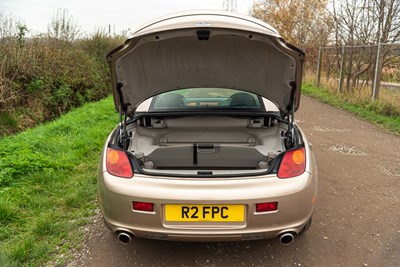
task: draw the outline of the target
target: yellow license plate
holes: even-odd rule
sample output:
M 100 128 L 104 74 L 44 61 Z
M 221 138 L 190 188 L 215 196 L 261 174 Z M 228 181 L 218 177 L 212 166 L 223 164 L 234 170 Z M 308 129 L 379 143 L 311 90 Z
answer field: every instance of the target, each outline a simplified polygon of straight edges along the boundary
M 165 206 L 165 220 L 169 222 L 234 222 L 243 222 L 244 218 L 245 210 L 244 205 L 180 205 L 170 204 Z

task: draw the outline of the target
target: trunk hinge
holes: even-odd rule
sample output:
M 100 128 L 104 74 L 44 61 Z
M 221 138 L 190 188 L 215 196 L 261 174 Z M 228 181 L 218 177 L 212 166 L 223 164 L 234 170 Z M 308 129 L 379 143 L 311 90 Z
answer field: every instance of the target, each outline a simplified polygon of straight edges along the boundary
M 129 103 L 125 103 L 122 92 L 123 83 L 117 83 L 117 91 L 119 98 L 119 112 L 120 120 L 119 127 L 120 125 L 119 134 L 119 145 L 123 148 L 121 149 L 126 150 L 128 147 L 129 143 L 129 139 L 128 134 L 126 129 L 127 115 L 127 107 L 131 104 Z
M 290 86 L 292 87 L 290 99 L 290 103 L 287 108 L 288 111 L 289 109 L 288 120 L 288 124 L 287 141 L 291 143 L 292 145 L 295 143 L 294 128 L 294 117 L 295 109 L 294 111 L 295 101 L 296 84 L 293 80 L 291 83 L 290 81 Z

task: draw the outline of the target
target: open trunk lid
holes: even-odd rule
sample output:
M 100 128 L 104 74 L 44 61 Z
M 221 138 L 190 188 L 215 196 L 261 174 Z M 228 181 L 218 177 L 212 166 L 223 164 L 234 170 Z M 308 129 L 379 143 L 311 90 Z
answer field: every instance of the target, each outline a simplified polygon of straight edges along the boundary
M 109 53 L 108 60 L 110 67 L 115 105 L 118 110 L 122 101 L 122 109 L 129 113 L 133 112 L 140 103 L 150 97 L 168 91 L 183 88 L 224 88 L 239 89 L 260 95 L 274 102 L 284 116 L 299 108 L 304 53 L 297 48 L 286 43 L 274 28 L 267 24 L 254 18 L 234 13 L 218 11 L 197 11 L 180 13 L 160 18 L 145 25 L 135 32 L 133 36 L 122 45 Z

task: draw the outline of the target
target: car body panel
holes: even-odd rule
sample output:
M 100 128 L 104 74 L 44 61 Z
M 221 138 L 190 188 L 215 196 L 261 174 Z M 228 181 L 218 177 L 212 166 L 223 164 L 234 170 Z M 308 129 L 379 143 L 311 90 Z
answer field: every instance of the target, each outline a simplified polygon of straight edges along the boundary
M 114 232 L 124 231 L 141 238 L 187 241 L 235 241 L 277 237 L 284 232 L 300 233 L 313 214 L 317 188 L 317 171 L 314 157 L 309 146 L 305 146 L 307 158 L 306 171 L 298 177 L 286 179 L 279 179 L 276 174 L 229 178 L 184 178 L 153 176 L 141 174 L 135 174 L 131 179 L 121 178 L 110 175 L 104 167 L 106 158 L 103 152 L 99 172 L 98 189 L 98 196 L 100 207 L 106 223 Z M 167 204 L 207 204 L 211 205 L 238 204 L 246 205 L 245 221 L 241 223 L 169 223 L 164 220 L 163 207 Z M 278 211 L 255 213 L 255 203 L 278 202 Z M 155 212 L 133 211 L 132 206 L 133 201 L 149 202 L 155 204 Z

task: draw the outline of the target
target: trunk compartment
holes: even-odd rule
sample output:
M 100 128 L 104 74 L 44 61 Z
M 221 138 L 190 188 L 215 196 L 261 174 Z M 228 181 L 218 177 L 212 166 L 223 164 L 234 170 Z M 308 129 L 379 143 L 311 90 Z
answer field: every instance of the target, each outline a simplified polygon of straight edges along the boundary
M 199 170 L 199 175 L 213 175 L 209 170 L 238 170 L 267 169 L 276 155 L 285 150 L 284 139 L 281 135 L 281 131 L 287 130 L 277 120 L 269 117 L 257 118 L 221 116 L 185 116 L 187 117 L 142 118 L 128 128 L 131 137 L 129 149 L 136 157 L 145 170 Z

